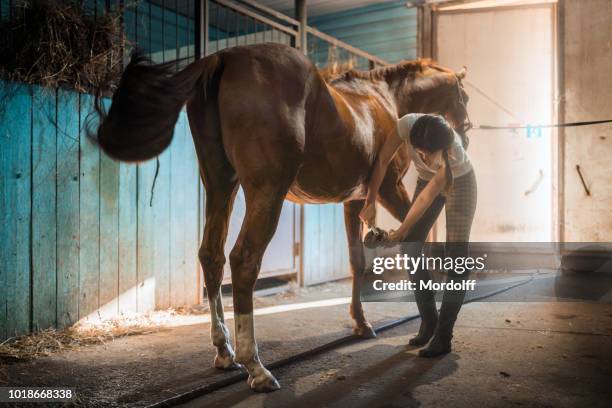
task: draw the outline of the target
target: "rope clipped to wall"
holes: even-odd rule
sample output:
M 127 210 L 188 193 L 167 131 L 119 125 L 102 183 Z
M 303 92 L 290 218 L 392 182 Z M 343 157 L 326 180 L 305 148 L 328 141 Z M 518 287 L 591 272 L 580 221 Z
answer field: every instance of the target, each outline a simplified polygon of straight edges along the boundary
M 160 166 L 159 156 L 157 157 L 156 158 L 156 168 L 151 188 L 150 193 L 150 199 L 149 206 L 152 207 L 153 203 L 154 195 L 154 191 L 159 172 Z

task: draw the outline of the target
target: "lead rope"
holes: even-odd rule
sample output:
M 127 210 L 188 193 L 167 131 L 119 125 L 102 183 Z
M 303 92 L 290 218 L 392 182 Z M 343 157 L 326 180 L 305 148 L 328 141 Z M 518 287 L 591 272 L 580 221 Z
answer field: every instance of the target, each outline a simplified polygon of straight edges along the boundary
M 150 199 L 149 206 L 152 207 L 153 203 L 154 194 L 154 190 L 159 172 L 160 166 L 159 156 L 157 156 L 156 159 L 156 168 L 153 181 L 152 184 L 150 194 Z

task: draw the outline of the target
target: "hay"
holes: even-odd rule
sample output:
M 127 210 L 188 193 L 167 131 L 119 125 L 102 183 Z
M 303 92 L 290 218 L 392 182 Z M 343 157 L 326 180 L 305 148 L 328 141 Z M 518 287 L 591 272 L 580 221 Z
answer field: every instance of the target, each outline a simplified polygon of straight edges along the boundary
M 82 92 L 93 91 L 107 93 L 112 91 L 120 79 L 123 57 L 127 42 L 122 28 L 121 19 L 122 9 L 94 16 L 85 12 L 79 1 L 66 1 L 34 0 L 16 3 L 12 18 L 0 22 L 0 60 L 4 62 L 0 67 L 0 78 L 11 81 L 17 81 L 51 87 L 68 87 Z
M 0 361 L 6 361 L 27 360 L 51 355 L 66 350 L 74 350 L 86 346 L 104 344 L 117 338 L 134 335 L 154 333 L 167 326 L 178 313 L 172 309 L 164 311 L 152 312 L 145 314 L 139 314 L 123 315 L 113 319 L 82 322 L 63 330 L 49 329 L 26 335 L 15 337 L 0 344 Z

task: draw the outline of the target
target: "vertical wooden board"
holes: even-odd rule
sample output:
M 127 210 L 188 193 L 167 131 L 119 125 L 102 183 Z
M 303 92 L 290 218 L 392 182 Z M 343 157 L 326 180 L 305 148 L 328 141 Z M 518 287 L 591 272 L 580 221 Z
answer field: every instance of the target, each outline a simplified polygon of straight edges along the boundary
M 156 166 L 156 161 L 153 159 L 139 166 L 138 189 L 138 296 L 138 311 L 143 312 L 169 306 L 169 247 L 170 243 L 169 224 L 169 177 L 170 157 L 167 150 L 159 156 L 160 167 L 153 193 L 153 198 L 151 198 L 153 182 L 155 178 Z
M 30 330 L 30 250 L 31 238 L 30 231 L 31 209 L 31 99 L 28 86 L 4 84 L 4 96 L 2 115 L 0 122 L 0 137 L 2 145 L 0 152 L 0 163 L 1 167 L 0 178 L 0 191 L 2 195 L 0 202 L 0 239 L 1 243 L 0 268 L 0 336 L 9 337 L 26 333 Z
M 198 182 L 197 161 L 191 137 L 187 129 L 187 117 L 182 111 L 175 129 L 174 139 L 170 149 L 171 156 L 170 183 L 171 210 L 170 231 L 170 304 L 174 306 L 193 304 L 196 300 L 197 266 L 196 262 L 197 256 L 198 225 L 197 221 L 199 200 L 198 193 Z
M 202 205 L 203 195 L 200 189 L 201 182 L 199 172 L 199 164 L 190 130 L 186 111 L 182 115 L 184 123 L 185 145 L 187 151 L 186 156 L 190 178 L 188 187 L 191 192 L 191 198 L 188 210 L 189 216 L 189 224 L 192 229 L 190 233 L 191 239 L 186 242 L 186 264 L 185 289 L 185 298 L 188 305 L 199 303 L 201 290 L 199 277 L 200 269 L 198 254 L 200 243 L 200 235 L 202 230 L 198 224 L 201 218 L 200 213 L 200 209 Z
M 304 266 L 304 285 L 309 285 L 317 281 L 318 277 L 318 272 L 320 268 L 319 259 L 319 249 L 320 241 L 319 237 L 320 205 L 314 205 L 306 204 L 304 207 L 304 241 L 303 245 L 304 253 L 304 258 L 303 262 Z
M 79 288 L 79 319 L 88 318 L 97 318 L 97 311 L 99 307 L 100 245 L 100 150 L 87 135 L 87 129 L 95 129 L 97 119 L 93 109 L 93 96 L 80 94 L 80 194 L 79 198 L 80 218 Z
M 32 136 L 32 252 L 32 328 L 36 331 L 54 327 L 56 323 L 56 172 L 57 165 L 56 154 L 56 91 L 38 86 L 32 86 L 32 107 L 33 111 Z
M 170 194 L 171 198 L 170 207 L 170 285 L 170 304 L 174 306 L 184 305 L 184 297 L 186 266 L 186 243 L 189 239 L 188 232 L 184 230 L 188 223 L 186 210 L 189 205 L 188 196 L 186 175 L 188 170 L 185 166 L 185 143 L 184 124 L 181 114 L 175 128 L 173 141 L 170 147 L 171 161 L 170 175 L 171 179 L 170 183 L 171 187 Z
M 6 120 L 6 112 L 0 108 L 0 139 L 3 144 L 3 148 L 0 151 L 0 221 L 4 227 L 0 229 L 0 323 L 0 341 L 4 340 L 7 336 L 6 331 L 7 318 L 6 314 L 7 280 L 7 271 L 9 255 L 10 254 L 8 236 L 7 238 L 8 226 L 6 224 L 8 212 L 8 202 L 7 198 L 9 193 L 7 186 L 8 181 L 10 178 L 8 150 L 9 142 L 5 141 L 6 131 L 4 124 Z M 6 98 L 5 92 L 3 88 L 5 86 L 4 82 L 0 81 L 0 98 Z
M 138 214 L 137 209 L 137 166 L 133 164 L 121 163 L 119 167 L 119 256 L 119 296 L 118 307 L 120 313 L 133 313 L 137 311 L 137 219 Z
M 323 206 L 322 205 L 323 215 L 320 225 L 320 241 L 321 239 L 320 255 L 322 264 L 320 281 L 322 282 L 330 280 L 333 278 L 334 270 L 334 258 L 335 218 L 335 204 L 327 204 Z
M 137 233 L 137 304 L 138 312 L 146 312 L 154 309 L 155 305 L 155 275 L 153 258 L 155 238 L 153 231 L 154 221 L 153 210 L 149 203 L 150 197 L 150 190 L 154 175 L 155 169 L 155 160 L 151 160 L 138 166 L 137 188 L 138 190 L 137 197 L 137 212 L 138 216 Z
M 119 239 L 119 210 L 118 206 L 119 184 L 119 163 L 101 152 L 100 163 L 100 262 L 99 269 L 100 273 L 99 294 L 99 313 L 102 318 L 109 318 L 115 316 L 118 312 L 119 261 L 118 257 Z M 110 104 L 110 100 L 104 100 L 104 105 L 107 110 Z
M 57 324 L 61 328 L 74 324 L 78 318 L 79 290 L 79 108 L 78 93 L 59 89 L 57 99 L 57 228 Z
M 170 203 L 171 198 L 170 193 L 170 174 L 171 160 L 170 151 L 167 150 L 159 156 L 160 166 L 159 173 L 155 189 L 153 205 L 155 209 L 155 224 L 156 246 L 155 253 L 156 299 L 155 308 L 166 308 L 170 307 Z
M 335 227 L 336 231 L 335 252 L 335 271 L 338 277 L 341 278 L 350 275 L 350 269 L 348 257 L 348 244 L 344 219 L 344 205 L 336 205 L 336 210 Z

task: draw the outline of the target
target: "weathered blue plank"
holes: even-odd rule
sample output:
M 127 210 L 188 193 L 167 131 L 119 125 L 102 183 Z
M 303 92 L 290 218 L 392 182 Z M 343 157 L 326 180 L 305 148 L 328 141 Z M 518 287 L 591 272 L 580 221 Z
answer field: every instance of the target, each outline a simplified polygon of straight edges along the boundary
M 80 156 L 81 160 L 80 169 L 80 195 L 79 199 L 80 217 L 79 289 L 79 319 L 90 317 L 96 318 L 99 305 L 100 261 L 100 149 L 87 135 L 87 129 L 94 129 L 97 121 L 96 115 L 93 111 L 93 96 L 80 94 Z
M 3 91 L 3 109 L 0 124 L 0 138 L 2 142 L 0 165 L 2 166 L 0 174 L 2 199 L 0 203 L 0 240 L 2 251 L 0 255 L 0 332 L 4 338 L 26 333 L 30 330 L 30 276 L 31 236 L 30 231 L 31 207 L 31 98 L 28 86 L 5 84 Z
M 417 24 L 416 9 L 409 9 L 405 7 L 405 2 L 396 1 L 386 3 L 367 6 L 345 11 L 318 16 L 309 19 L 309 24 L 324 32 L 392 63 L 402 60 L 416 58 L 417 46 L 416 42 Z M 314 56 L 317 61 L 326 60 L 326 56 L 318 54 Z
M 319 251 L 320 239 L 320 217 L 321 205 L 316 205 L 306 204 L 303 209 L 304 211 L 304 240 L 302 245 L 303 251 L 303 285 L 309 285 L 318 281 L 318 277 L 320 269 Z
M 57 165 L 56 150 L 56 90 L 37 86 L 32 86 L 33 113 L 32 134 L 32 273 L 33 288 L 32 293 L 32 326 L 34 330 L 41 330 L 56 326 L 56 321 L 56 213 L 56 169 Z
M 57 234 L 57 323 L 60 328 L 66 327 L 75 323 L 78 318 L 79 292 L 79 149 L 79 99 L 77 93 L 59 88 L 57 98 Z
M 342 278 L 349 275 L 347 245 L 344 231 L 343 214 L 343 204 L 325 204 L 323 205 L 304 205 L 304 211 L 303 274 L 304 284 L 309 285 Z
M 137 196 L 137 166 L 133 164 L 121 163 L 119 170 L 119 275 L 119 313 L 133 312 L 137 312 Z
M 170 182 L 171 211 L 170 230 L 170 302 L 171 306 L 191 305 L 197 301 L 197 291 L 196 287 L 197 275 L 198 221 L 198 166 L 192 139 L 188 129 L 186 114 L 182 111 L 175 129 L 174 139 L 170 148 L 171 157 Z
M 155 215 L 154 233 L 156 237 L 155 250 L 153 257 L 155 268 L 156 283 L 155 304 L 155 308 L 167 308 L 171 306 L 170 301 L 170 204 L 171 197 L 170 192 L 170 152 L 169 149 L 159 156 L 160 167 L 154 195 L 153 207 Z
M 156 161 L 153 159 L 139 166 L 138 185 L 138 214 L 139 218 L 138 229 L 138 307 L 139 313 L 169 306 L 169 252 L 170 246 L 169 235 L 169 161 L 170 157 L 168 150 L 159 157 L 159 171 L 153 192 L 152 188 L 156 170 Z
M 119 163 L 101 152 L 100 163 L 100 252 L 99 313 L 101 318 L 110 318 L 118 314 L 119 258 L 119 209 L 118 205 L 119 191 Z M 103 100 L 103 106 L 108 110 L 110 100 Z

